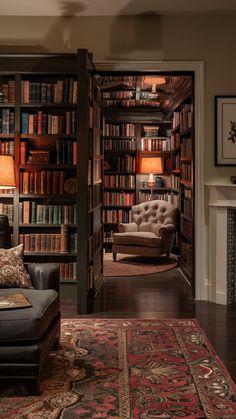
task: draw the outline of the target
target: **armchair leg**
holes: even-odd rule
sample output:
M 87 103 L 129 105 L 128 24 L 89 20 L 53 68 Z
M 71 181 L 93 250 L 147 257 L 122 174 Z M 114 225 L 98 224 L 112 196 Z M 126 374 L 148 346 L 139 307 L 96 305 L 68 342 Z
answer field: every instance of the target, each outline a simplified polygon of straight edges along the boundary
M 31 379 L 25 380 L 25 384 L 29 395 L 33 396 L 36 395 L 36 396 L 40 394 L 39 385 L 39 379 L 37 378 L 33 379 Z
M 166 253 L 166 258 L 169 258 L 170 254 L 171 253 Z
M 113 254 L 113 261 L 116 261 L 116 255 L 118 254 L 114 253 Z

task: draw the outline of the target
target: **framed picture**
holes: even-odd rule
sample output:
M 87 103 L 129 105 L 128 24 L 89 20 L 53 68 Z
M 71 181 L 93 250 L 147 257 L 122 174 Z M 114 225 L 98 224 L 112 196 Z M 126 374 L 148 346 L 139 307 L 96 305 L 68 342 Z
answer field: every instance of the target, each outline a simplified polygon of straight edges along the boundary
M 215 153 L 215 165 L 228 166 L 236 165 L 236 96 L 215 96 L 215 134 L 216 138 Z

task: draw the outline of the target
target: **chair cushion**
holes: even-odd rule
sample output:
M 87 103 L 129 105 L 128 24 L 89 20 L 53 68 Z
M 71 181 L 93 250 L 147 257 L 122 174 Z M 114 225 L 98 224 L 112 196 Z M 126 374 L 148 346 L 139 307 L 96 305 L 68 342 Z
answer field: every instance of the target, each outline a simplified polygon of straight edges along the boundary
M 59 313 L 59 296 L 57 292 L 53 290 L 44 290 L 26 289 L 12 288 L 10 289 L 0 289 L 0 295 L 13 294 L 21 292 L 28 298 L 32 305 L 31 307 L 14 309 L 8 309 L 0 310 L 0 344 L 4 343 L 20 341 L 28 341 L 37 340 L 44 335 L 45 332 L 53 320 Z
M 113 243 L 116 244 L 131 245 L 135 245 L 151 247 L 160 247 L 161 245 L 161 238 L 157 237 L 154 233 L 148 232 L 136 232 L 132 233 L 131 232 L 127 233 L 114 233 L 113 236 Z
M 16 287 L 25 288 L 33 288 L 31 282 L 30 277 L 26 270 L 24 266 L 22 256 L 23 258 L 23 243 L 17 246 L 9 249 L 5 249 L 1 248 L 0 251 L 0 288 L 12 288 Z

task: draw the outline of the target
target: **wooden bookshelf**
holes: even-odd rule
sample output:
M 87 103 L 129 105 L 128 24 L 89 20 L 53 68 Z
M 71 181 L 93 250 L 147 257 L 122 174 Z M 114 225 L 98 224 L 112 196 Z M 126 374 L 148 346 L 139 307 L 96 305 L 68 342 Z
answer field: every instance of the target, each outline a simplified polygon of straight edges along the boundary
M 179 188 L 180 192 L 180 199 L 179 203 L 180 213 L 180 228 L 178 233 L 179 251 L 180 256 L 179 261 L 181 268 L 191 284 L 194 293 L 194 145 L 193 114 L 193 100 L 192 95 L 187 95 L 176 107 L 173 112 L 172 131 L 172 146 L 175 150 L 174 158 L 172 161 L 173 166 L 172 168 L 173 184 Z
M 0 56 L 1 69 L 0 76 L 0 153 L 14 155 L 17 187 L 14 194 L 0 194 L 0 211 L 8 214 L 12 227 L 14 245 L 24 241 L 25 247 L 24 257 L 26 261 L 59 263 L 63 294 L 77 297 L 78 313 L 87 314 L 102 280 L 102 250 L 101 246 L 102 214 L 101 202 L 102 154 L 99 91 L 96 81 L 91 54 L 86 49 L 79 49 L 76 54 L 49 54 Z M 89 160 L 91 173 L 91 184 L 88 185 Z M 89 211 L 89 196 L 92 196 Z M 92 247 L 88 242 L 92 236 Z M 89 158 L 91 149 L 93 155 Z M 54 247 L 57 239 L 57 248 Z

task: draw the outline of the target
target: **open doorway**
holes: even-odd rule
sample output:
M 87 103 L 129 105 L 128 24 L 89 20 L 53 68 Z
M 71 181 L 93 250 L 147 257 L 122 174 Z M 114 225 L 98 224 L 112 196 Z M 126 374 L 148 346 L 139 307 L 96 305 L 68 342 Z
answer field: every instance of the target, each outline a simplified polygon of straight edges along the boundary
M 106 72 L 101 75 L 101 81 L 104 115 L 103 137 L 104 147 L 103 203 L 104 207 L 103 217 L 104 221 L 104 249 L 105 259 L 111 259 L 113 235 L 118 229 L 118 224 L 131 222 L 131 207 L 143 203 L 149 203 L 154 200 L 160 200 L 170 203 L 178 208 L 180 214 L 171 249 L 171 253 L 177 257 L 179 266 L 195 292 L 194 241 L 194 198 L 195 194 L 194 179 L 194 152 L 195 148 L 194 109 L 194 72 L 188 72 L 124 72 Z M 154 165 L 153 169 L 147 168 L 150 164 Z

